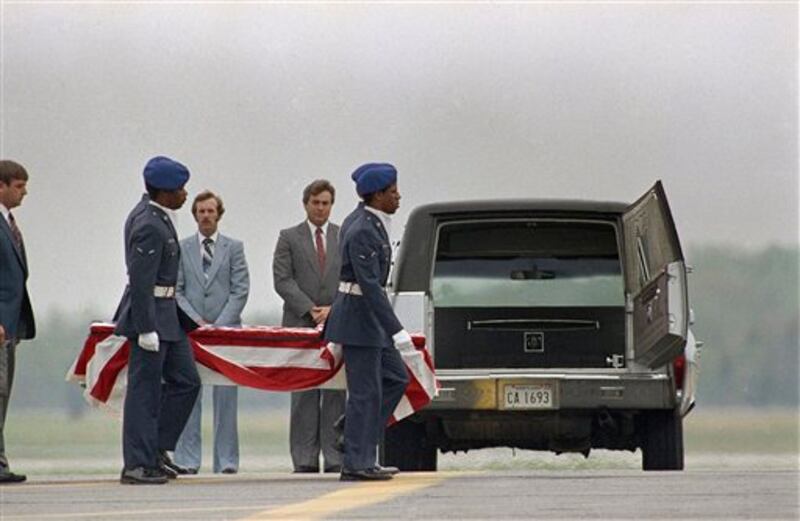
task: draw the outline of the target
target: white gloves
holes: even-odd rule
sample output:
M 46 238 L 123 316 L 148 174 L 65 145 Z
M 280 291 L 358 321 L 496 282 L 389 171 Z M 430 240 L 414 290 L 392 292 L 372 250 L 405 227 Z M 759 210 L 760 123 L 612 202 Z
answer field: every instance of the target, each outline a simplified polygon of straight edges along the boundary
M 159 352 L 159 338 L 157 332 L 153 331 L 152 332 L 144 333 L 139 334 L 138 339 L 138 345 L 143 349 L 153 352 Z
M 402 353 L 409 352 L 415 352 L 416 350 L 413 344 L 410 334 L 404 329 L 403 329 L 396 333 L 392 337 L 395 348 Z

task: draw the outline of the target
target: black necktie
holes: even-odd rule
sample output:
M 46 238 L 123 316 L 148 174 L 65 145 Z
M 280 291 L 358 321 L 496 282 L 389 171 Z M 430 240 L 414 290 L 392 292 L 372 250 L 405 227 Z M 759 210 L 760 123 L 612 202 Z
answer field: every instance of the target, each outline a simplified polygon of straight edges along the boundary
M 210 268 L 213 261 L 213 245 L 214 241 L 210 238 L 205 238 L 202 243 L 203 244 L 202 261 L 203 272 L 207 276 Z

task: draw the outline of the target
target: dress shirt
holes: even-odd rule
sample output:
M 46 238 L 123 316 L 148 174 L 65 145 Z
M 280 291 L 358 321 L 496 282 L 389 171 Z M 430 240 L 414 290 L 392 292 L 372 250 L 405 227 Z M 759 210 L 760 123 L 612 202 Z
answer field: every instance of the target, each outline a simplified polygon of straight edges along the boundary
M 383 211 L 379 210 L 365 204 L 364 208 L 378 217 L 383 225 L 387 235 L 387 236 L 391 242 L 391 216 Z
M 148 203 L 164 211 L 170 219 L 175 230 L 177 230 L 177 215 L 175 211 L 165 207 L 154 201 L 151 198 Z
M 0 211 L 5 219 L 7 224 L 10 226 L 10 220 L 9 218 L 10 210 L 7 208 L 1 202 L 0 204 Z
M 219 235 L 219 231 L 215 231 L 211 236 L 207 237 L 198 231 L 197 236 L 200 248 L 199 247 L 201 258 L 202 259 L 204 247 L 203 241 L 207 238 L 212 239 L 211 249 L 214 254 L 216 253 L 216 247 Z

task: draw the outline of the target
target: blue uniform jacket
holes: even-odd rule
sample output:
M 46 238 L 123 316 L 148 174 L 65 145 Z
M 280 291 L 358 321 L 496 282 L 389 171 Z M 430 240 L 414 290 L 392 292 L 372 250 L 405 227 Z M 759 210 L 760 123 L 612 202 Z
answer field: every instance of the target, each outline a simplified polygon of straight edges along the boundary
M 179 309 L 174 298 L 154 298 L 154 286 L 176 286 L 180 261 L 180 248 L 176 233 L 168 215 L 161 209 L 150 204 L 146 194 L 128 216 L 124 230 L 126 263 L 129 281 L 114 317 L 116 324 L 115 333 L 133 339 L 142 333 L 157 331 L 160 341 L 178 341 L 184 336 L 184 330 L 195 326 Z
M 32 339 L 35 335 L 35 323 L 26 283 L 28 276 L 28 269 L 24 245 L 19 249 L 15 246 L 10 228 L 5 219 L 0 214 L 0 322 L 5 330 L 7 339 Z
M 382 347 L 394 345 L 391 336 L 402 329 L 384 289 L 388 278 L 391 261 L 391 247 L 387 233 L 377 216 L 365 209 L 362 202 L 345 220 L 340 231 L 341 281 L 358 283 L 363 294 L 357 295 L 337 292 L 325 328 L 325 340 L 350 345 Z

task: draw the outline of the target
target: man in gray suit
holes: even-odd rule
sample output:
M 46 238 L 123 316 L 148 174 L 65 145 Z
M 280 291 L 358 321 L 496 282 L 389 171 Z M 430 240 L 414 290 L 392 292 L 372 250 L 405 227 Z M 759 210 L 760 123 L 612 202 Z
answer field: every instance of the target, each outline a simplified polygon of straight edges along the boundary
M 315 180 L 304 189 L 302 201 L 308 218 L 294 227 L 281 230 L 274 255 L 273 270 L 275 291 L 284 299 L 282 325 L 294 327 L 316 327 L 325 321 L 337 289 L 341 263 L 338 248 L 339 227 L 328 220 L 335 198 L 335 188 L 326 180 Z M 319 452 L 323 454 L 325 472 L 341 472 L 342 455 L 337 446 L 338 434 L 332 425 L 344 413 L 345 391 L 316 389 L 291 393 L 290 449 L 295 472 L 319 472 Z
M 0 338 L 0 483 L 12 483 L 26 481 L 26 475 L 11 472 L 5 452 L 5 446 L 3 433 L 14 374 L 15 352 L 19 340 L 33 338 L 35 334 L 35 323 L 26 285 L 28 274 L 28 267 L 22 235 L 10 210 L 19 206 L 27 192 L 26 188 L 28 175 L 24 167 L 14 161 L 4 160 L 0 162 Z
M 210 191 L 204 191 L 196 196 L 192 206 L 192 213 L 198 225 L 198 232 L 182 240 L 180 245 L 182 253 L 175 298 L 182 310 L 201 326 L 241 327 L 241 314 L 249 295 L 249 274 L 242 242 L 218 233 L 218 223 L 225 211 L 221 198 Z M 232 474 L 238 472 L 239 456 L 237 417 L 238 388 L 234 386 L 213 386 L 214 441 L 213 460 L 213 472 Z M 176 447 L 175 462 L 188 469 L 189 473 L 197 473 L 201 464 L 201 409 L 202 393 L 200 393 Z

